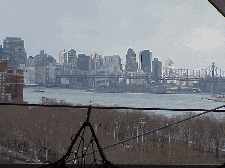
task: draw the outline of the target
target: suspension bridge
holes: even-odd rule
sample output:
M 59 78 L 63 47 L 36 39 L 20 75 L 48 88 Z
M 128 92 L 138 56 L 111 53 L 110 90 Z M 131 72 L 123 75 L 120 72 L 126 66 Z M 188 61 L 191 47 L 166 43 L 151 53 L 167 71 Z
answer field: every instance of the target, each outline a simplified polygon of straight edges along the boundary
M 215 78 L 220 78 L 221 80 L 225 79 L 225 71 L 215 65 L 214 61 L 212 64 L 212 65 L 204 69 L 194 69 L 196 70 L 188 69 L 175 69 L 165 70 L 165 67 L 163 67 L 163 71 L 165 71 L 160 75 L 162 76 L 157 76 L 158 79 L 163 80 L 184 80 L 182 79 L 189 80 L 195 80 L 197 81 L 202 79 Z M 155 79 L 149 75 L 144 74 L 140 75 L 140 73 L 136 72 L 131 72 L 133 73 L 117 74 L 87 74 L 89 73 L 84 74 L 80 73 L 81 74 L 69 75 L 58 75 L 55 77 L 60 78 L 121 78 L 140 79 Z
M 114 79 L 118 81 L 121 79 L 125 80 L 128 79 L 130 84 L 132 80 L 138 80 L 143 79 L 150 83 L 155 81 L 157 83 L 163 83 L 165 84 L 171 81 L 185 81 L 187 86 L 189 81 L 190 82 L 194 82 L 198 83 L 199 86 L 204 87 L 203 90 L 210 90 L 211 94 L 215 94 L 215 93 L 218 89 L 216 88 L 222 88 L 225 81 L 225 71 L 215 65 L 215 61 L 211 65 L 204 69 L 194 69 L 196 70 L 188 69 L 165 69 L 163 66 L 163 73 L 159 76 L 152 76 L 148 74 L 140 74 L 138 71 L 136 72 L 120 74 L 97 74 L 81 73 L 73 75 L 58 75 L 57 74 L 56 79 L 61 80 L 62 78 L 78 80 L 77 79 L 107 79 L 111 80 Z M 209 88 L 211 89 L 206 89 Z

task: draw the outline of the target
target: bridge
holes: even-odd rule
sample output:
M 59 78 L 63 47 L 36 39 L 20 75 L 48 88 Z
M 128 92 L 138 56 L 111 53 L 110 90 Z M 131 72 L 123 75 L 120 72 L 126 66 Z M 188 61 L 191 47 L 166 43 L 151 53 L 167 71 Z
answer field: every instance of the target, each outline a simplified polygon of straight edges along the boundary
M 198 69 L 194 70 L 190 69 L 174 69 L 169 72 L 165 72 L 160 76 L 155 77 L 156 78 L 162 80 L 186 80 L 197 81 L 203 79 L 213 78 L 217 78 L 223 81 L 223 78 L 225 78 L 225 71 L 220 68 L 216 67 L 214 62 L 213 61 L 212 65 L 204 69 Z M 120 78 L 139 79 L 155 79 L 152 76 L 144 74 L 140 76 L 138 72 L 132 72 L 134 73 L 118 74 L 84 74 L 64 75 L 57 75 L 56 78 Z M 164 66 L 163 69 L 164 70 L 165 70 Z
M 127 72 L 123 74 L 98 74 L 82 73 L 71 75 L 57 75 L 56 78 L 59 79 L 65 78 L 68 79 L 74 79 L 78 80 L 87 79 L 113 79 L 118 80 L 120 79 L 129 80 L 129 83 L 131 83 L 131 80 L 139 80 L 143 79 L 147 81 L 149 83 L 153 82 L 158 83 L 162 83 L 166 84 L 170 81 L 185 81 L 186 83 L 191 82 L 197 82 L 202 84 L 200 85 L 210 84 L 211 89 L 211 93 L 214 94 L 215 92 L 215 86 L 218 86 L 220 82 L 220 84 L 225 82 L 225 71 L 215 65 L 214 61 L 211 66 L 204 69 L 194 69 L 196 70 L 188 69 L 175 69 L 165 70 L 164 66 L 163 69 L 164 72 L 160 75 L 162 76 L 154 76 L 146 74 L 142 74 L 138 72 Z

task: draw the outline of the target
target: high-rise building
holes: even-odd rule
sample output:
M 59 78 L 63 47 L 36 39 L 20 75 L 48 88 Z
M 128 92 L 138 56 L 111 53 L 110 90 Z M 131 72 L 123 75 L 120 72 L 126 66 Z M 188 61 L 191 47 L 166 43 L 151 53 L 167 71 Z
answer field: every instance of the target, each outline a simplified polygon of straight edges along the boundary
M 29 56 L 27 59 L 27 67 L 34 67 L 35 63 L 35 58 L 33 56 Z
M 68 51 L 68 63 L 71 63 L 75 65 L 77 60 L 76 53 L 77 52 L 73 49 L 72 49 Z
M 127 50 L 126 59 L 126 71 L 129 72 L 135 72 L 137 70 L 136 55 L 132 48 L 130 48 Z
M 97 53 L 94 51 L 91 55 L 90 63 L 89 68 L 90 66 L 90 71 L 95 71 L 96 69 L 96 61 Z
M 164 71 L 166 77 L 167 76 L 171 76 L 173 72 L 174 66 L 173 68 L 174 63 L 172 59 L 170 58 L 168 58 L 165 62 L 165 73 Z
M 9 61 L 9 66 L 11 66 L 15 69 L 21 66 L 19 65 L 21 64 L 26 64 L 27 60 L 27 54 L 24 47 L 24 40 L 20 40 L 22 39 L 18 37 L 5 37 L 7 38 L 3 40 L 3 59 L 8 59 Z
M 47 58 L 47 66 L 50 66 L 51 63 L 51 66 L 56 65 L 56 61 L 54 57 L 50 55 L 48 55 Z
M 27 66 L 31 66 L 33 63 L 34 60 L 34 66 L 37 67 L 42 67 L 49 66 L 49 64 L 56 65 L 56 61 L 54 57 L 50 55 L 45 54 L 43 49 L 42 51 L 41 49 L 40 54 L 36 55 L 34 58 L 31 56 L 29 56 L 27 62 Z
M 3 59 L 3 49 L 1 44 L 0 47 L 0 59 Z
M 143 70 L 145 72 L 151 74 L 151 66 L 152 52 L 151 52 L 148 50 L 144 50 L 140 52 L 139 55 L 138 68 Z
M 40 85 L 41 86 L 45 84 L 45 67 L 36 67 L 35 70 L 35 83 Z
M 119 55 L 114 55 L 112 56 L 104 56 L 103 59 L 103 64 L 105 71 L 106 74 L 112 74 L 119 73 L 121 69 L 121 59 Z
M 32 85 L 30 86 L 35 85 L 35 74 L 36 70 L 34 69 L 37 69 L 33 66 L 29 67 L 25 67 L 23 68 L 24 80 L 24 84 L 27 85 Z
M 78 58 L 77 69 L 81 71 L 89 71 L 89 67 L 90 57 L 85 55 L 86 54 L 78 54 Z
M 95 58 L 95 71 L 97 71 L 101 70 L 101 68 L 103 65 L 103 59 L 101 55 L 96 55 Z
M 39 55 L 36 55 L 35 58 L 35 62 L 34 63 L 35 67 L 42 67 L 47 66 L 47 54 L 44 53 L 44 50 L 41 50 Z
M 24 83 L 23 70 L 21 70 L 17 69 L 15 74 L 12 67 L 8 67 L 8 60 L 0 60 L 0 101 L 14 101 L 12 100 L 19 101 L 23 101 L 23 85 Z
M 64 65 L 62 64 L 67 63 L 67 51 L 66 53 L 65 49 L 64 49 L 60 51 L 59 56 L 59 65 Z
M 98 54 L 94 51 L 92 54 L 92 59 L 95 60 L 97 55 Z
M 154 58 L 154 60 L 152 62 L 152 75 L 153 81 L 154 79 L 157 84 L 158 82 L 159 84 L 160 80 L 162 73 L 162 64 L 161 60 L 160 62 L 158 58 Z

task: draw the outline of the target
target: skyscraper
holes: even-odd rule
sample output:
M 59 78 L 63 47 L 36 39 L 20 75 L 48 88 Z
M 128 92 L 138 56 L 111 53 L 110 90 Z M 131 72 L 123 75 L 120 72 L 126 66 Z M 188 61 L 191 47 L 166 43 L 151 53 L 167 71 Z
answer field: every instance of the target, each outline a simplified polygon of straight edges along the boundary
M 91 55 L 89 65 L 90 71 L 95 71 L 95 65 L 97 53 L 94 51 Z
M 101 55 L 96 55 L 95 58 L 95 71 L 97 71 L 101 70 L 101 68 L 103 65 L 103 59 Z
M 78 54 L 78 58 L 77 69 L 81 71 L 89 71 L 89 67 L 90 57 L 85 55 L 86 54 Z
M 11 66 L 15 69 L 21 65 L 19 64 L 26 64 L 27 60 L 27 53 L 25 51 L 24 44 L 24 40 L 20 40 L 22 39 L 18 37 L 5 37 L 7 38 L 3 40 L 3 54 L 2 58 L 4 59 L 8 59 L 9 61 L 9 66 Z
M 98 54 L 94 51 L 92 54 L 92 59 L 95 60 L 97 55 Z
M 136 55 L 132 48 L 130 48 L 127 50 L 126 61 L 126 71 L 129 72 L 135 72 L 137 70 Z
M 152 77 L 155 81 L 157 83 L 161 82 L 160 81 L 160 80 L 162 73 L 162 64 L 161 60 L 160 62 L 158 58 L 154 58 L 154 60 L 152 62 Z
M 47 65 L 48 67 L 51 63 L 51 67 L 53 65 L 56 65 L 56 61 L 54 57 L 50 55 L 48 55 L 47 58 Z
M 151 52 L 148 50 L 144 50 L 140 52 L 139 55 L 138 68 L 143 70 L 145 72 L 151 74 L 151 66 L 152 52 Z
M 170 58 L 168 58 L 165 62 L 165 72 L 164 72 L 166 76 L 171 76 L 173 72 L 174 67 L 173 66 L 174 63 L 172 59 Z
M 64 49 L 60 51 L 59 56 L 59 64 L 62 65 L 65 63 L 67 63 L 67 51 L 66 53 L 65 49 Z
M 3 49 L 1 44 L 0 47 L 0 59 L 3 59 Z
M 114 55 L 112 56 L 104 56 L 103 59 L 103 64 L 105 71 L 106 74 L 112 74 L 119 73 L 121 69 L 121 59 L 119 55 Z
M 36 55 L 35 58 L 35 63 L 34 61 L 35 67 L 42 67 L 47 66 L 47 54 L 44 53 L 44 50 L 42 50 L 41 49 L 40 54 Z
M 31 56 L 30 55 L 27 59 L 27 67 L 34 67 L 35 65 L 35 57 Z
M 70 63 L 75 64 L 76 62 L 77 57 L 76 56 L 76 51 L 73 49 L 72 49 L 68 51 L 68 63 Z

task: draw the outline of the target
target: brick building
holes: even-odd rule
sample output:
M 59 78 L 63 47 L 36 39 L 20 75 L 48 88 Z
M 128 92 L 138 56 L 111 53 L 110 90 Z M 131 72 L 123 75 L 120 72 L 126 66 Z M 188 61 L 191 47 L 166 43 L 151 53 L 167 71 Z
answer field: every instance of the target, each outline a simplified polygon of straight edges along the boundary
M 23 101 L 23 82 L 24 84 L 23 70 L 18 70 L 15 72 L 14 72 L 12 67 L 8 67 L 8 60 L 0 60 L 0 101 Z

